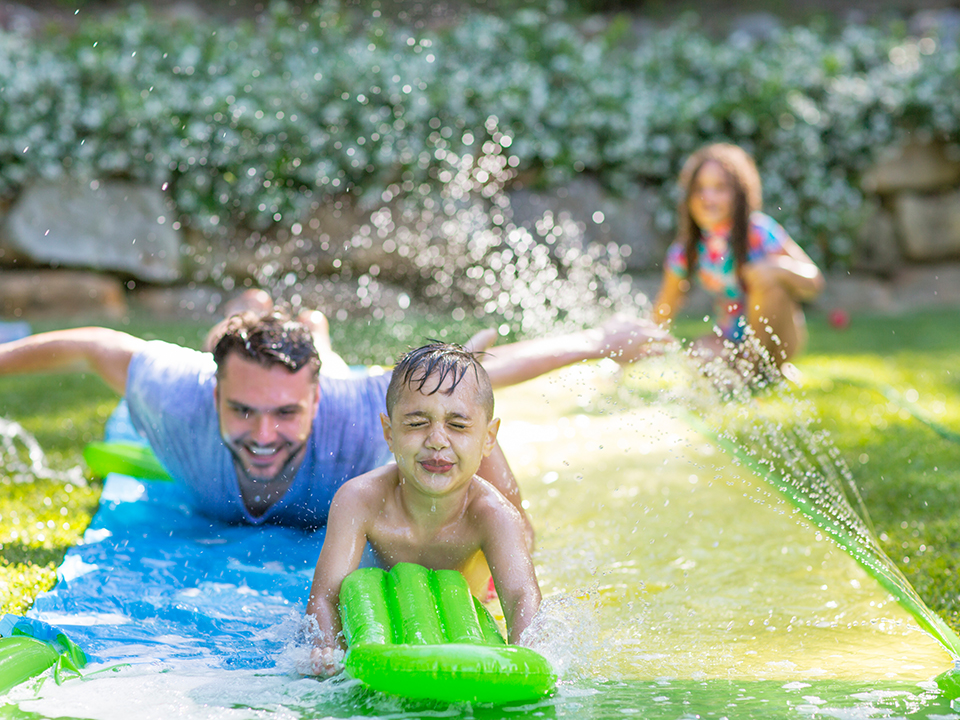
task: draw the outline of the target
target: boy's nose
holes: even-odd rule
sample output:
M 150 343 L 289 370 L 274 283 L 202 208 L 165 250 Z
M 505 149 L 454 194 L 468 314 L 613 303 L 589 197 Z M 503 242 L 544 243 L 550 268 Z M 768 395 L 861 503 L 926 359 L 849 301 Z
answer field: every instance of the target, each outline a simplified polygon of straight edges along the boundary
M 448 444 L 448 440 L 446 434 L 440 426 L 434 426 L 431 430 L 427 437 L 427 444 L 430 449 L 438 449 L 446 447 Z

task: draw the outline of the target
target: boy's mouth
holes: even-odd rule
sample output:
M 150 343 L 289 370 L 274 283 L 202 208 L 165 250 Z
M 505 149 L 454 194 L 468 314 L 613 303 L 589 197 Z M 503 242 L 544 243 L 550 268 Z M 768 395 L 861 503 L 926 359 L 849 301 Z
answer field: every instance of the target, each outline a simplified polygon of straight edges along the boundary
M 440 458 L 431 458 L 420 461 L 420 464 L 423 469 L 432 474 L 443 474 L 453 468 L 454 463 Z

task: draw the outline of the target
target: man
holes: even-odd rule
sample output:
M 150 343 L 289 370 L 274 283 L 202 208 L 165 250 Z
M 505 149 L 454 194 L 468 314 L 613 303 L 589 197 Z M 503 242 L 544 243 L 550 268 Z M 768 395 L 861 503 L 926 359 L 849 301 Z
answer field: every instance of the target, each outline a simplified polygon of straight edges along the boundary
M 309 326 L 275 311 L 266 314 L 246 313 L 229 318 L 212 339 L 213 355 L 158 341 L 146 341 L 119 331 L 96 327 L 55 331 L 0 345 L 0 374 L 76 371 L 93 371 L 117 393 L 126 396 L 133 424 L 146 438 L 171 475 L 187 486 L 197 511 L 223 522 L 253 524 L 276 523 L 307 528 L 323 526 L 334 493 L 345 481 L 383 464 L 389 458 L 379 419 L 390 374 L 332 378 L 321 375 L 316 339 Z M 627 363 L 646 353 L 646 343 L 663 335 L 648 323 L 618 320 L 603 327 L 556 338 L 525 341 L 499 348 L 484 364 L 495 387 L 513 384 L 577 361 L 611 356 Z M 520 492 L 498 445 L 480 467 L 480 473 L 519 508 Z M 475 339 L 472 349 L 489 339 Z

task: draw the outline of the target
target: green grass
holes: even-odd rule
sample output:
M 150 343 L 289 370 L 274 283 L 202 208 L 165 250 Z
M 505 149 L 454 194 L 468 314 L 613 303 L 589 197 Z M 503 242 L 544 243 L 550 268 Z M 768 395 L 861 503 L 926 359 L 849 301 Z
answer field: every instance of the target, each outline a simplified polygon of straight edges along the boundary
M 829 441 L 851 473 L 883 551 L 892 559 L 927 604 L 956 631 L 960 631 L 960 577 L 956 568 L 960 552 L 960 504 L 955 499 L 960 488 L 960 310 L 926 310 L 894 317 L 857 316 L 846 330 L 833 329 L 824 317 L 809 317 L 810 341 L 805 353 L 794 362 L 803 374 L 799 389 L 785 397 L 774 396 L 764 399 L 764 412 L 785 422 L 800 408 L 811 408 L 815 417 L 802 419 L 829 433 Z M 689 319 L 678 326 L 678 334 L 690 338 L 703 332 L 703 324 Z
M 925 601 L 955 630 L 960 631 L 960 579 L 955 569 L 960 550 L 960 407 L 960 311 L 923 311 L 898 317 L 855 317 L 848 329 L 839 332 L 818 316 L 810 317 L 810 346 L 796 363 L 804 375 L 800 391 L 853 475 L 884 551 L 893 559 Z M 3 495 L 0 504 L 0 612 L 23 613 L 37 593 L 52 587 L 64 551 L 79 540 L 96 507 L 101 484 L 91 479 L 86 486 L 50 481 L 19 482 L 0 468 Z M 118 399 L 96 378 L 73 376 L 0 378 L 0 416 L 17 421 L 38 439 L 54 469 L 64 471 L 81 463 L 81 450 L 88 441 L 102 438 L 104 423 Z M 456 323 L 446 318 L 421 318 L 403 323 L 356 321 L 333 324 L 333 340 L 348 362 L 389 364 L 399 352 L 430 337 L 462 341 L 480 326 L 477 322 Z M 139 335 L 199 346 L 205 328 L 192 324 L 165 324 L 137 321 L 122 327 Z M 697 322 L 680 322 L 679 333 L 689 336 L 698 330 Z
M 883 548 L 923 598 L 955 630 L 960 629 L 960 579 L 956 570 L 960 549 L 960 503 L 956 502 L 960 487 L 960 311 L 922 312 L 895 318 L 859 318 L 843 333 L 817 322 L 812 329 L 810 350 L 797 364 L 805 374 L 803 390 L 816 407 L 854 477 Z

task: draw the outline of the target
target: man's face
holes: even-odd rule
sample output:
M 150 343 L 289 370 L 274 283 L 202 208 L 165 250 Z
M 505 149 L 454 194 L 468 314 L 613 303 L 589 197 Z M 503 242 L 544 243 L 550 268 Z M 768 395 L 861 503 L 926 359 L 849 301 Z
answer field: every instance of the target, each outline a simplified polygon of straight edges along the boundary
M 309 367 L 305 367 L 294 374 L 278 365 L 267 368 L 235 354 L 230 354 L 220 369 L 215 395 L 223 441 L 248 479 L 257 482 L 269 482 L 280 478 L 286 468 L 294 472 L 302 459 L 319 402 L 319 386 Z
M 389 416 L 381 415 L 385 438 L 396 459 L 401 477 L 421 493 L 435 497 L 443 496 L 467 484 L 475 474 L 483 457 L 489 454 L 495 443 L 499 420 L 490 420 L 478 400 L 476 380 L 469 372 L 450 395 L 445 388 L 431 394 L 425 394 L 409 386 L 402 390 Z M 434 385 L 429 378 L 424 387 L 432 390 Z

